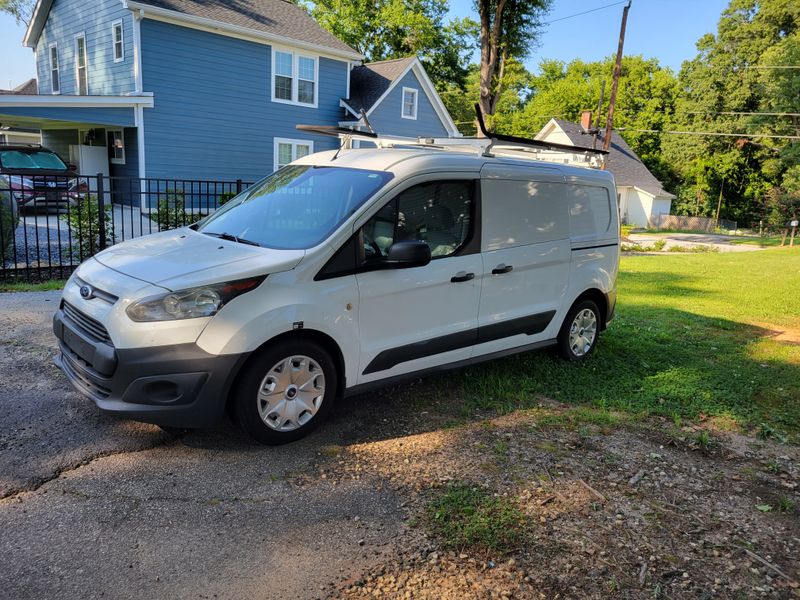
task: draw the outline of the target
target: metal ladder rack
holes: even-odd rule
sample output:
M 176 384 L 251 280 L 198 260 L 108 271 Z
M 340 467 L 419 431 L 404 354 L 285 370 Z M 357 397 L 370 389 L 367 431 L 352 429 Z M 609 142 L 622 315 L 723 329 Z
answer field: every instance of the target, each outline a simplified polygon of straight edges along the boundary
M 502 156 L 538 160 L 549 160 L 542 157 L 542 153 L 565 153 L 583 155 L 589 164 L 596 163 L 598 158 L 609 153 L 605 150 L 547 142 L 546 141 L 492 133 L 487 130 L 478 106 L 476 105 L 477 122 L 484 137 L 460 137 L 448 138 L 426 137 L 409 137 L 386 135 L 364 131 L 359 131 L 337 126 L 297 125 L 296 130 L 337 137 L 341 140 L 341 148 L 352 148 L 352 142 L 358 140 L 370 142 L 381 148 L 413 147 L 471 153 L 487 157 Z M 366 127 L 371 128 L 365 118 Z

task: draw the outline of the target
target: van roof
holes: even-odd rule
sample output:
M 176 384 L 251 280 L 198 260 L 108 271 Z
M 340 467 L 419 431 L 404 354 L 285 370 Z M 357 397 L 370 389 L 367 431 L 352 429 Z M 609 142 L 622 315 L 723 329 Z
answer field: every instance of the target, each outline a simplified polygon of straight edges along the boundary
M 361 149 L 343 149 L 339 152 L 332 150 L 315 153 L 297 160 L 295 164 L 365 169 L 398 173 L 412 167 L 416 170 L 438 169 L 443 170 L 462 170 L 479 171 L 485 164 L 513 165 L 535 170 L 557 171 L 566 177 L 594 178 L 613 184 L 613 176 L 607 171 L 559 164 L 548 161 L 532 160 L 527 157 L 517 158 L 506 156 L 487 157 L 474 153 L 425 148 L 363 148 Z

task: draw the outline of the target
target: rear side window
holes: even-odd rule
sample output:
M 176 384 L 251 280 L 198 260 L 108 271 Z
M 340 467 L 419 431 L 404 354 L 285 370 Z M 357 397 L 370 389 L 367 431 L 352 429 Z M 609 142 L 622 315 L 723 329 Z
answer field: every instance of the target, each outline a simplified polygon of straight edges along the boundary
M 568 211 L 564 196 L 564 184 L 523 180 L 486 179 L 482 180 L 483 250 L 488 251 L 565 239 L 569 236 Z
M 567 191 L 569 204 L 570 222 L 570 233 L 573 238 L 595 237 L 607 232 L 611 224 L 611 203 L 607 189 L 599 187 L 576 185 L 567 185 Z

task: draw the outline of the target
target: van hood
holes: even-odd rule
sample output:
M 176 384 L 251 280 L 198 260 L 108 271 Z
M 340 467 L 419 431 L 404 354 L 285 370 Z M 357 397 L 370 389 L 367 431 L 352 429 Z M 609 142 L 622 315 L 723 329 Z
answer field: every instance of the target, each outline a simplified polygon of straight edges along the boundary
M 173 290 L 290 270 L 296 267 L 305 255 L 305 250 L 280 250 L 251 246 L 204 235 L 189 228 L 182 228 L 133 239 L 113 246 L 96 255 L 95 259 L 107 267 L 137 279 Z

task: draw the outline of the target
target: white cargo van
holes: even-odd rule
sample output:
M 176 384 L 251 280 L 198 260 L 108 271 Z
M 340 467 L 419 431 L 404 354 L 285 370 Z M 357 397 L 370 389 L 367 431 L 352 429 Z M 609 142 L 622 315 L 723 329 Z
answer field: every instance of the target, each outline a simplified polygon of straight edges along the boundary
M 300 438 L 322 421 L 338 397 L 431 372 L 554 345 L 566 360 L 580 361 L 590 354 L 614 313 L 619 252 L 619 228 L 614 181 L 608 172 L 470 152 L 413 147 L 401 149 L 355 149 L 309 155 L 267 177 L 194 226 L 135 239 L 112 247 L 81 264 L 67 284 L 53 325 L 62 350 L 58 362 L 75 386 L 102 409 L 129 418 L 174 427 L 211 426 L 229 412 L 240 426 L 263 443 L 282 443 Z

